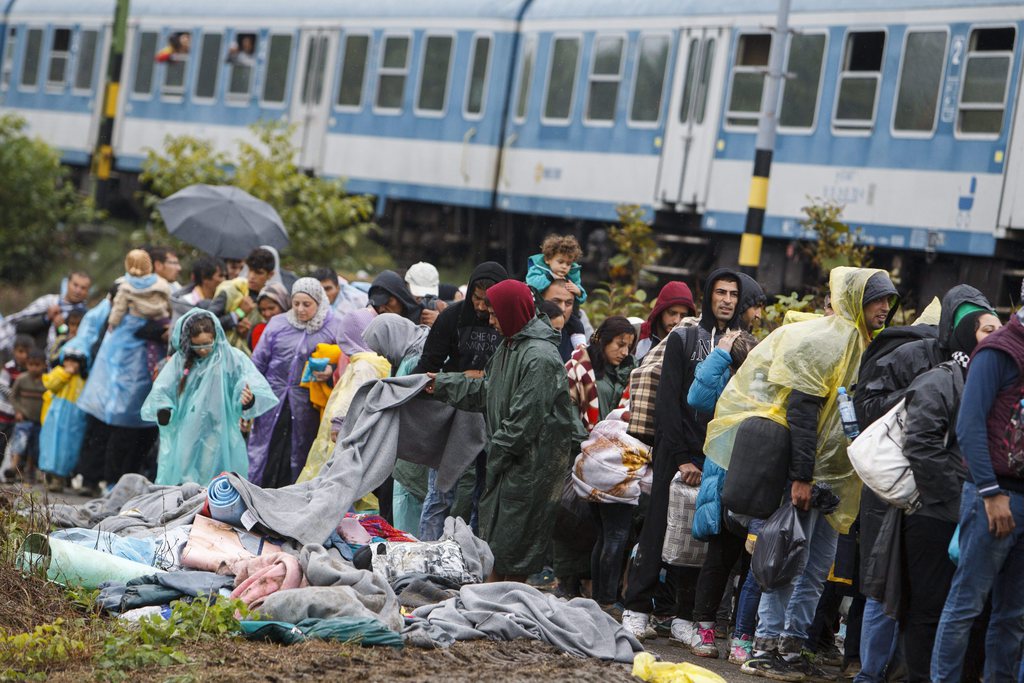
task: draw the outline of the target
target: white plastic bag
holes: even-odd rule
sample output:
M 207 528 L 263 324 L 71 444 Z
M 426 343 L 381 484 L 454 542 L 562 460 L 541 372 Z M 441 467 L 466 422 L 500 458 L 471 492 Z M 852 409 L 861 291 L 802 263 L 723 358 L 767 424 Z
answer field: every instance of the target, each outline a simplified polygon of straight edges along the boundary
M 681 475 L 677 472 L 670 485 L 670 490 L 667 528 L 662 553 L 662 560 L 670 565 L 685 567 L 702 567 L 707 552 L 707 543 L 693 539 L 692 530 L 699 487 L 689 486 L 682 482 Z
M 884 501 L 901 509 L 913 511 L 919 507 L 919 493 L 910 463 L 903 453 L 907 412 L 905 398 L 901 400 L 882 417 L 869 426 L 849 445 L 847 450 L 850 461 L 862 481 Z

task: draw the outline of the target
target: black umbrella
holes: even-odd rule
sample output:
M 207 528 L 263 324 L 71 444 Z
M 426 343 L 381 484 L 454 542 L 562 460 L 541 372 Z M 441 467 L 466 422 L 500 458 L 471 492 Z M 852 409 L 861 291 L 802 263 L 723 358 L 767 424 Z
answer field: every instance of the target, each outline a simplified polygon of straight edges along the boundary
M 257 247 L 267 244 L 281 250 L 288 246 L 289 238 L 280 216 L 272 206 L 233 186 L 216 186 L 197 184 L 183 189 L 159 203 L 158 209 L 171 235 L 198 248 L 204 252 L 221 258 L 244 259 Z

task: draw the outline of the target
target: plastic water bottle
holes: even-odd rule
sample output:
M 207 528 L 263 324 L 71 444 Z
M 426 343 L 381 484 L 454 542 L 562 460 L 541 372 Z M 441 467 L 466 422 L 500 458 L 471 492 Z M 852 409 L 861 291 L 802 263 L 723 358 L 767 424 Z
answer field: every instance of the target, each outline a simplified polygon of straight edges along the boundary
M 843 429 L 848 439 L 852 441 L 859 435 L 860 431 L 854 406 L 852 401 L 846 391 L 846 387 L 840 387 L 838 391 L 838 407 Z
M 761 403 L 765 403 L 769 402 L 768 395 L 768 385 L 764 372 L 756 372 L 753 379 L 750 384 L 750 392 L 753 399 Z

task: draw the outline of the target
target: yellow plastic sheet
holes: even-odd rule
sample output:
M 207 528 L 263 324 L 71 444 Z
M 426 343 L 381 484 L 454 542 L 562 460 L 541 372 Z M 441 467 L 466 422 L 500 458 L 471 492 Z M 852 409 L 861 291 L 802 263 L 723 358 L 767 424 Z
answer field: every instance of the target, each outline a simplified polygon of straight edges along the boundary
M 931 325 L 938 326 L 940 322 L 941 312 L 941 302 L 938 297 L 934 297 L 927 307 L 923 310 L 918 318 L 914 321 L 913 325 Z
M 632 672 L 632 676 L 654 683 L 727 683 L 724 678 L 705 668 L 692 664 L 683 662 L 679 663 L 658 662 L 652 653 L 642 652 L 635 655 Z
M 871 337 L 863 320 L 863 294 L 868 279 L 881 270 L 839 267 L 830 272 L 831 303 L 837 314 L 781 326 L 753 349 L 735 377 L 728 384 L 717 405 L 715 418 L 708 427 L 705 453 L 715 462 L 728 470 L 737 428 L 749 417 L 765 417 L 787 427 L 786 407 L 790 393 L 794 390 L 826 399 L 817 424 L 819 438 L 814 474 L 815 481 L 829 483 L 842 502 L 837 511 L 828 517 L 830 524 L 842 533 L 847 531 L 857 515 L 861 483 L 851 465 L 846 451 L 847 441 L 842 429 L 836 400 L 838 387 L 852 387 L 856 382 L 861 357 Z

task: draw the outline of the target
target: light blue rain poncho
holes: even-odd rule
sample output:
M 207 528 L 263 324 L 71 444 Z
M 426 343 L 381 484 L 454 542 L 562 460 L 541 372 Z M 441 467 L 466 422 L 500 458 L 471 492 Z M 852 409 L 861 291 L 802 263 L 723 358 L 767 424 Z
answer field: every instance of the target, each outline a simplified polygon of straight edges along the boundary
M 160 427 L 159 457 L 156 483 L 162 485 L 179 485 L 185 482 L 194 482 L 205 486 L 223 471 L 235 472 L 244 477 L 249 470 L 246 445 L 239 427 L 239 419 L 253 419 L 273 408 L 278 402 L 267 382 L 244 353 L 230 346 L 218 319 L 206 310 L 193 309 L 178 319 L 171 336 L 172 355 L 159 374 L 141 410 L 142 420 L 157 422 L 157 412 L 163 409 L 171 410 L 169 424 Z M 179 387 L 191 349 L 189 331 L 199 315 L 213 319 L 215 334 L 214 349 L 204 358 L 195 358 L 188 372 L 184 388 L 179 395 Z M 252 407 L 243 411 L 240 395 L 247 384 L 255 399 Z

